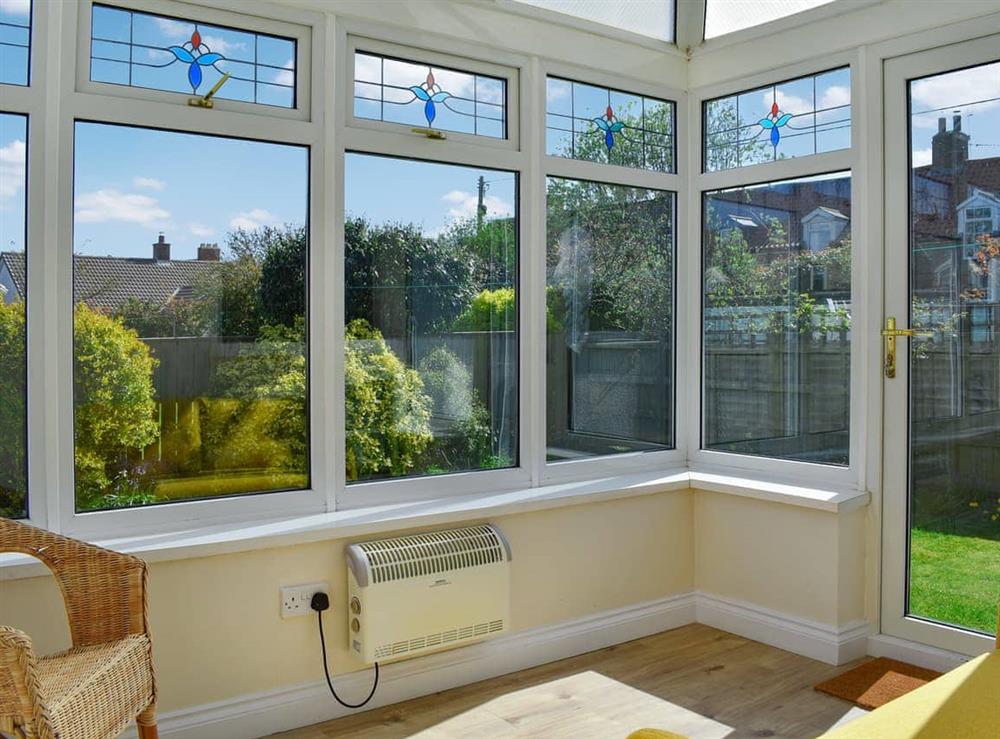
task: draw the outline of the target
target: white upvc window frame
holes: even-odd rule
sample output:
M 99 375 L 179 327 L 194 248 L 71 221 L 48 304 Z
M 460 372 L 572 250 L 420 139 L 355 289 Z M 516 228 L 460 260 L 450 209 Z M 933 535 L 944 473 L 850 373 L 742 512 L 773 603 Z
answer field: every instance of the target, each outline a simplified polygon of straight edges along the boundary
M 309 285 L 324 284 L 332 267 L 329 254 L 331 220 L 324 205 L 327 199 L 324 81 L 303 69 L 298 81 L 312 80 L 312 89 L 298 100 L 311 100 L 311 117 L 299 119 L 273 115 L 274 107 L 251 104 L 217 105 L 212 111 L 187 105 L 187 95 L 137 90 L 96 83 L 79 84 L 80 53 L 59 55 L 52 49 L 71 48 L 82 38 L 81 24 L 89 28 L 90 2 L 48 5 L 47 62 L 59 59 L 61 67 L 34 73 L 52 111 L 46 117 L 44 196 L 44 237 L 31 240 L 31 235 L 41 228 L 34 189 L 29 207 L 29 314 L 32 318 L 29 342 L 29 378 L 44 377 L 44 390 L 37 381 L 29 390 L 29 402 L 36 404 L 29 411 L 29 490 L 45 490 L 44 506 L 39 509 L 37 496 L 31 497 L 31 522 L 68 534 L 90 539 L 184 529 L 235 521 L 303 515 L 332 509 L 329 456 L 331 447 L 329 426 L 322 412 L 332 391 L 320 378 L 329 376 L 329 357 L 318 349 L 329 330 L 329 300 L 322 291 L 312 290 L 309 297 L 310 486 L 305 490 L 254 494 L 94 512 L 76 512 L 74 477 L 73 321 L 72 256 L 74 209 L 73 176 L 75 122 L 86 121 L 299 145 L 309 150 Z M 327 17 L 311 12 L 269 7 L 277 23 L 296 26 L 315 43 L 299 47 L 310 50 L 304 66 L 323 69 Z M 213 8 L 191 8 L 198 19 L 211 17 Z M 149 5 L 130 0 L 117 5 L 147 9 Z M 86 69 L 83 76 L 89 76 L 89 38 L 87 34 Z M 236 18 L 229 25 L 253 26 Z M 36 373 L 41 352 L 46 358 Z M 42 326 L 38 326 L 37 313 L 43 313 Z
M 539 387 L 539 398 L 547 398 L 545 354 L 546 321 L 545 304 L 547 227 L 546 220 L 546 180 L 549 176 L 672 192 L 675 204 L 673 258 L 674 344 L 672 351 L 674 362 L 674 445 L 668 449 L 630 452 L 554 462 L 546 461 L 546 415 L 543 409 L 532 419 L 540 445 L 538 475 L 542 484 L 548 484 L 684 467 L 687 459 L 687 406 L 682 400 L 691 379 L 686 372 L 686 363 L 680 360 L 684 339 L 683 333 L 684 297 L 680 282 L 681 266 L 688 257 L 684 238 L 688 221 L 686 190 L 690 159 L 687 145 L 688 95 L 677 87 L 656 84 L 625 78 L 602 71 L 542 59 L 540 63 L 540 83 L 538 107 L 541 115 L 538 131 L 541 163 L 538 183 L 540 216 L 533 234 L 533 243 L 539 245 L 532 255 L 540 283 L 535 292 L 540 296 L 534 321 L 541 343 L 539 350 L 543 362 L 534 381 Z M 674 106 L 674 123 L 672 133 L 674 149 L 674 172 L 666 173 L 546 154 L 546 94 L 548 76 L 672 102 Z
M 334 117 L 335 179 L 343 186 L 337 190 L 333 209 L 336 217 L 333 258 L 338 268 L 335 291 L 334 328 L 326 337 L 335 356 L 331 387 L 335 389 L 333 412 L 336 466 L 333 476 L 338 511 L 401 502 L 529 488 L 537 482 L 532 473 L 533 442 L 528 420 L 537 395 L 525 368 L 537 361 L 530 318 L 535 309 L 531 291 L 530 223 L 538 196 L 532 185 L 532 168 L 525 147 L 530 144 L 535 116 L 529 104 L 522 104 L 535 82 L 528 57 L 490 49 L 453 38 L 424 33 L 408 35 L 396 28 L 349 19 L 336 19 L 336 46 L 339 51 L 333 66 L 338 70 L 339 93 L 336 98 L 340 112 Z M 376 155 L 509 171 L 517 175 L 518 267 L 518 461 L 514 467 L 347 483 L 344 462 L 346 419 L 344 391 L 344 320 L 343 285 L 345 201 L 344 192 L 352 183 L 345 181 L 345 159 L 348 154 Z M 375 121 L 354 116 L 354 50 L 384 53 L 397 58 L 431 63 L 507 79 L 507 140 L 445 131 L 445 139 L 430 139 L 403 124 Z
M 312 35 L 309 24 L 300 22 L 305 15 L 274 10 L 275 15 L 266 17 L 241 9 L 242 4 L 232 2 L 216 3 L 233 9 L 167 0 L 80 0 L 74 4 L 78 20 L 75 40 L 76 58 L 75 72 L 76 88 L 79 92 L 149 101 L 163 101 L 187 106 L 187 100 L 198 95 L 96 81 L 91 81 L 92 6 L 96 4 L 156 15 L 183 18 L 205 24 L 225 26 L 241 31 L 290 38 L 296 41 L 295 106 L 290 108 L 259 103 L 230 100 L 216 96 L 213 100 L 215 110 L 238 112 L 256 116 L 266 115 L 280 118 L 307 121 L 311 116 L 312 94 Z
M 778 71 L 758 74 L 692 90 L 689 112 L 689 158 L 694 164 L 688 192 L 689 212 L 697 215 L 689 220 L 688 241 L 696 250 L 681 281 L 690 287 L 688 375 L 699 391 L 689 393 L 689 465 L 692 470 L 724 472 L 770 481 L 815 485 L 846 491 L 863 490 L 866 421 L 865 362 L 871 349 L 867 330 L 868 298 L 867 262 L 873 257 L 863 248 L 868 216 L 865 196 L 869 189 L 863 159 L 861 116 L 865 108 L 864 73 L 860 49 L 784 66 Z M 844 467 L 707 449 L 703 447 L 703 311 L 702 306 L 703 194 L 712 191 L 788 180 L 842 171 L 851 174 L 852 297 L 850 382 L 849 463 Z M 792 79 L 816 74 L 847 66 L 851 72 L 851 148 L 709 172 L 704 171 L 703 112 L 704 102 Z
M 45 361 L 45 337 L 52 318 L 51 308 L 46 305 L 44 277 L 50 269 L 43 246 L 49 227 L 46 204 L 51 193 L 50 173 L 55 167 L 46 155 L 53 132 L 48 112 L 55 102 L 45 83 L 52 55 L 50 30 L 54 22 L 49 4 L 36 0 L 31 4 L 28 85 L 0 83 L 0 113 L 26 116 L 26 239 L 25 243 L 27 296 L 26 305 L 28 331 L 26 338 L 27 394 L 27 522 L 43 528 L 49 525 L 49 511 L 56 501 L 51 482 L 51 466 L 46 463 L 46 442 L 44 416 L 48 414 L 50 397 L 46 389 L 58 381 Z

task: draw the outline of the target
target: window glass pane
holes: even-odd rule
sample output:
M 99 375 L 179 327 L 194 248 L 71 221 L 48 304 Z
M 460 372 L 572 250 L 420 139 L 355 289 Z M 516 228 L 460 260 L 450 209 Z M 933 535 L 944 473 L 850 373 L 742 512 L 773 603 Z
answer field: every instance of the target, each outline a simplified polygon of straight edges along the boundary
M 92 13 L 91 63 L 90 79 L 94 81 L 204 96 L 228 73 L 230 77 L 215 94 L 217 98 L 289 108 L 295 107 L 296 58 L 296 40 L 285 38 L 95 4 Z
M 851 104 L 850 69 L 846 67 L 814 75 L 787 81 L 750 91 L 704 102 L 704 171 L 715 171 L 849 148 L 851 144 Z
M 627 2 L 611 2 L 607 0 L 514 0 L 522 3 L 554 11 L 615 28 L 670 42 L 674 41 L 674 0 L 646 0 Z
M 550 177 L 547 188 L 547 456 L 550 461 L 574 459 L 588 456 L 670 448 L 674 446 L 673 262 L 675 202 L 674 193 Z
M 0 83 L 26 86 L 29 81 L 29 70 L 32 4 L 31 0 L 0 0 Z
M 27 116 L 0 113 L 0 517 L 19 518 L 27 516 L 26 394 L 27 390 L 26 355 L 26 290 L 26 182 Z
M 547 112 L 546 121 L 547 154 L 663 172 L 674 172 L 674 102 L 551 77 L 547 81 Z
M 829 3 L 834 0 L 707 0 L 705 20 L 705 39 L 712 38 L 766 23 Z
M 359 154 L 346 155 L 345 295 L 346 339 L 346 462 L 348 482 L 509 467 L 517 464 L 518 387 L 517 298 L 517 181 L 515 173 Z
M 76 123 L 75 152 L 74 255 L 74 368 L 76 504 L 81 511 L 246 493 L 298 489 L 308 486 L 308 447 L 306 309 L 308 150 L 303 147 L 92 123 Z
M 502 139 L 507 138 L 507 83 L 504 79 L 358 51 L 355 55 L 354 112 L 355 117 Z
M 848 463 L 851 302 L 851 206 L 850 175 L 838 174 L 704 193 L 703 333 L 704 402 L 703 407 L 704 448 L 785 459 L 841 465 Z

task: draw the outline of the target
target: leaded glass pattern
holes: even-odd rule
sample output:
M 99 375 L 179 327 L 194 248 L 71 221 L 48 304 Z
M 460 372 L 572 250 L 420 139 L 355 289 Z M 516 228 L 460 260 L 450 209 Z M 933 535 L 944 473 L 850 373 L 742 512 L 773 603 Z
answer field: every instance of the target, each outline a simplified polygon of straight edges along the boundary
M 547 79 L 546 130 L 546 152 L 550 155 L 662 172 L 675 172 L 674 132 L 675 107 L 673 102 L 609 88 L 553 77 Z
M 0 0 L 0 83 L 24 86 L 29 85 L 30 48 L 32 7 L 31 0 Z
M 408 61 L 357 50 L 354 57 L 354 117 L 499 139 L 507 139 L 507 83 L 505 79 L 413 61 Z
M 851 144 L 851 91 L 850 68 L 844 67 L 759 88 L 729 96 L 705 101 L 703 110 L 704 132 L 704 171 L 716 171 L 849 148 Z
M 228 78 L 215 94 L 216 98 L 294 109 L 296 102 L 296 41 L 292 39 L 108 6 L 94 4 L 92 13 L 90 77 L 91 81 L 204 96 L 228 73 Z

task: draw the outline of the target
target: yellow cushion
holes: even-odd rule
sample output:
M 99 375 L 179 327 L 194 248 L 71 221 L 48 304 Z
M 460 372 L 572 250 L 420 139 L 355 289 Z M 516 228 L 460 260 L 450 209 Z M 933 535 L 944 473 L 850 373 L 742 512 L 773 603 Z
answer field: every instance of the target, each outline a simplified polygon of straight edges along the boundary
M 917 689 L 886 704 L 870 713 L 824 735 L 824 739 L 942 739 L 981 739 L 985 737 L 1000 737 L 1000 650 L 976 658 Z
M 687 737 L 665 730 L 648 728 L 644 728 L 633 732 L 626 739 L 687 739 Z

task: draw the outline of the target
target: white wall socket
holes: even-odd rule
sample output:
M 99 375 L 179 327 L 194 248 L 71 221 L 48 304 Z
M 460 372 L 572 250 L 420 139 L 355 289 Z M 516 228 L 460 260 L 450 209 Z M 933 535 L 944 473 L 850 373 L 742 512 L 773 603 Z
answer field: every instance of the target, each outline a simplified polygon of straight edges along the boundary
M 281 617 L 286 618 L 315 614 L 311 607 L 312 596 L 317 592 L 325 592 L 329 597 L 330 589 L 329 583 L 321 582 L 292 586 L 284 586 L 280 588 L 280 595 Z

